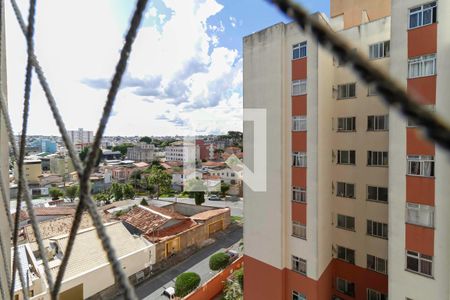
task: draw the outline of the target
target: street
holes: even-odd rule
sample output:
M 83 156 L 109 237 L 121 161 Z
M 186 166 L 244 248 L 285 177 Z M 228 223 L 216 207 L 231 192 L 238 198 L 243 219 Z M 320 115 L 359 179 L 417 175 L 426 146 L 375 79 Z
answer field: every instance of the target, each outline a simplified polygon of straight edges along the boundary
M 229 248 L 238 249 L 239 243 L 242 238 L 243 232 L 242 227 L 237 227 L 234 231 L 227 233 L 220 233 L 217 237 L 216 242 L 200 250 L 179 264 L 170 268 L 136 287 L 136 293 L 139 299 L 149 300 L 162 299 L 168 300 L 166 296 L 162 296 L 164 289 L 171 286 L 174 287 L 176 277 L 183 272 L 195 272 L 199 274 L 201 278 L 201 282 L 200 285 L 210 279 L 216 272 L 211 271 L 209 268 L 209 257 L 215 253 Z M 115 299 L 121 299 L 120 297 Z

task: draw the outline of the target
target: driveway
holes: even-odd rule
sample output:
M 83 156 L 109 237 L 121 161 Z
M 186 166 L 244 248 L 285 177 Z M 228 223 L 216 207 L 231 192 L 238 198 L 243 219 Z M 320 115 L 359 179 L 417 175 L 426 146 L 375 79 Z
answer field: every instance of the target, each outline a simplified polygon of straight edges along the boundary
M 139 299 L 152 300 L 158 299 L 167 300 L 168 298 L 162 295 L 165 288 L 175 285 L 175 280 L 178 275 L 184 272 L 195 272 L 200 275 L 202 284 L 211 278 L 216 272 L 211 271 L 209 268 L 209 257 L 215 253 L 230 248 L 238 250 L 239 242 L 242 238 L 243 232 L 242 227 L 237 227 L 233 231 L 227 232 L 219 233 L 217 237 L 216 242 L 200 250 L 179 264 L 170 268 L 136 287 L 136 292 Z

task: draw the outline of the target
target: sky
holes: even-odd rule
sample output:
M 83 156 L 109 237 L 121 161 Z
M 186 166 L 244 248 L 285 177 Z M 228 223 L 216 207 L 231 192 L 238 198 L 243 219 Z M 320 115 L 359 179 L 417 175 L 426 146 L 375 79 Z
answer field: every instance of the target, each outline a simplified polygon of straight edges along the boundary
M 146 135 L 150 136 L 220 134 L 232 130 L 242 130 L 242 37 L 248 35 L 279 22 L 290 22 L 276 8 L 264 0 L 157 0 L 149 1 L 143 22 L 133 47 L 127 70 L 122 82 L 105 135 L 140 136 Z M 111 79 L 136 1 L 112 0 L 47 0 L 37 2 L 35 42 L 36 55 L 46 75 L 68 130 L 80 128 L 96 131 Z M 25 40 L 14 17 L 11 5 L 6 1 L 6 27 L 8 98 L 10 113 L 15 133 L 21 131 L 26 50 Z M 60 135 L 37 77 L 33 75 L 33 80 L 28 135 Z M 320 11 L 329 14 L 329 0 L 305 0 L 301 2 L 312 12 Z M 28 1 L 20 0 L 22 13 L 26 18 Z

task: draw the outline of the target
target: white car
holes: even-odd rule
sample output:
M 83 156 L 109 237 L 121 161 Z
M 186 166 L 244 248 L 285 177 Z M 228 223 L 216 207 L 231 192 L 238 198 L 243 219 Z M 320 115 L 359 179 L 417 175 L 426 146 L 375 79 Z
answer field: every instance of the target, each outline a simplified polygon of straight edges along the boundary
M 169 287 L 167 288 L 163 291 L 163 295 L 168 297 L 170 299 L 175 299 L 175 288 L 173 287 Z

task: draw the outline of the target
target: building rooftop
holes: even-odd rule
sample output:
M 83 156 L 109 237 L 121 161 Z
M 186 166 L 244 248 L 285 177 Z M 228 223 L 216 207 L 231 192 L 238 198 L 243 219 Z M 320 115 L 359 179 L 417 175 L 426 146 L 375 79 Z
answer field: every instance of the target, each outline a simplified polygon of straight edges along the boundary
M 198 221 L 205 221 L 211 218 L 222 214 L 230 211 L 230 208 L 220 208 L 222 209 L 217 209 L 209 210 L 202 212 L 199 213 L 191 216 L 191 219 Z

